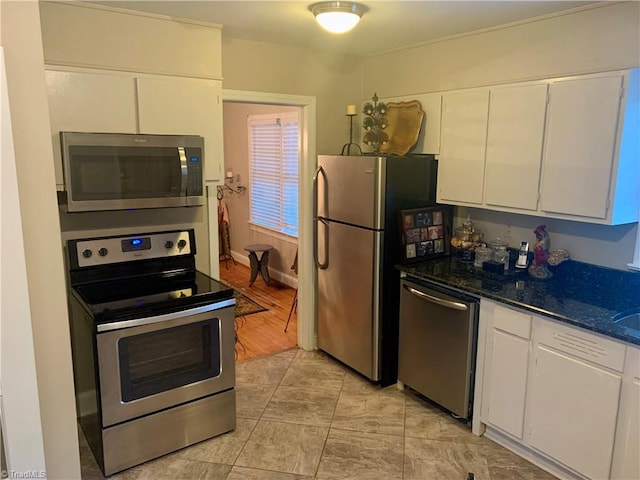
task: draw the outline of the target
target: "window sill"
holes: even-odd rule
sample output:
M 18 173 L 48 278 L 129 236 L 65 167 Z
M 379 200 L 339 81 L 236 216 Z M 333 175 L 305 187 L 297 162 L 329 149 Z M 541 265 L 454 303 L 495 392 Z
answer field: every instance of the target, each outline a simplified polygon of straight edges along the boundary
M 293 236 L 282 233 L 268 228 L 248 221 L 250 230 L 269 236 L 294 245 L 298 245 L 298 238 Z

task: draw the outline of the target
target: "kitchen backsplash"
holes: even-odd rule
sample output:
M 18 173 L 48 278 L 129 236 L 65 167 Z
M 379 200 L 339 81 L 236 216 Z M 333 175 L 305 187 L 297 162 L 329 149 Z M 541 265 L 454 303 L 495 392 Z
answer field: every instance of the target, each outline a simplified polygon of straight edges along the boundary
M 528 241 L 531 247 L 535 242 L 534 228 L 541 224 L 545 224 L 551 240 L 550 250 L 563 249 L 568 251 L 572 259 L 580 262 L 607 267 L 619 270 L 627 270 L 627 266 L 633 259 L 638 224 L 630 224 L 615 226 L 608 226 L 591 224 L 486 210 L 475 208 L 456 207 L 454 213 L 454 228 L 460 226 L 469 215 L 475 226 L 484 232 L 484 241 L 490 241 L 499 236 L 512 247 L 517 248 L 521 241 Z

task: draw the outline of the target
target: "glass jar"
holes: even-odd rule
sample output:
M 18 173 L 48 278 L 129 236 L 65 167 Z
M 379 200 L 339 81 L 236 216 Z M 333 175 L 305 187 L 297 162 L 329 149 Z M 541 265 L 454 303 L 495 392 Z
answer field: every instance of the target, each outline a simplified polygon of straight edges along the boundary
M 498 236 L 495 239 L 487 243 L 487 245 L 492 251 L 492 259 L 497 262 L 504 264 L 504 270 L 509 270 L 509 261 L 508 244 Z
M 494 250 L 493 255 L 495 261 L 504 264 L 504 269 L 506 272 L 509 268 L 509 262 L 510 256 L 508 250 L 504 247 L 500 247 L 496 250 Z
M 491 248 L 479 246 L 475 249 L 475 253 L 474 266 L 479 268 L 483 268 L 482 267 L 483 262 L 492 260 L 493 252 Z

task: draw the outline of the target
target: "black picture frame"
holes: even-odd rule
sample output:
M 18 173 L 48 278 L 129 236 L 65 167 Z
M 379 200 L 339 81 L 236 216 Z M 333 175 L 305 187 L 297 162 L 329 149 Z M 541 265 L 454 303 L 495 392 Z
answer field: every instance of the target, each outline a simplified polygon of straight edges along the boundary
M 410 209 L 400 211 L 399 220 L 399 227 L 401 232 L 400 257 L 403 263 L 414 263 L 440 257 L 451 255 L 451 241 L 453 217 L 453 207 L 449 205 L 435 205 L 426 207 Z

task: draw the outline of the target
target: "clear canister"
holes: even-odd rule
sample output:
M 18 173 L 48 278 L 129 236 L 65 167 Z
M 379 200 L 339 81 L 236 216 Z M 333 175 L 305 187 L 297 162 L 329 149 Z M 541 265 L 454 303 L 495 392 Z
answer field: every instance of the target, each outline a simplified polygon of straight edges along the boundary
M 493 255 L 493 251 L 491 248 L 479 246 L 475 249 L 475 253 L 474 266 L 479 268 L 483 268 L 482 267 L 483 262 L 492 260 Z
M 507 249 L 502 247 L 495 250 L 494 249 L 493 256 L 495 261 L 503 264 L 504 265 L 504 269 L 505 271 L 509 269 L 509 261 L 510 257 L 509 253 Z

